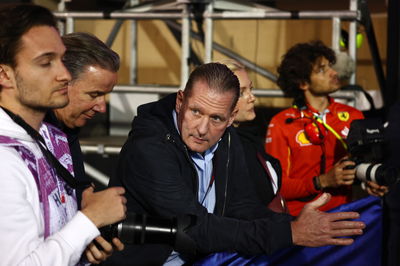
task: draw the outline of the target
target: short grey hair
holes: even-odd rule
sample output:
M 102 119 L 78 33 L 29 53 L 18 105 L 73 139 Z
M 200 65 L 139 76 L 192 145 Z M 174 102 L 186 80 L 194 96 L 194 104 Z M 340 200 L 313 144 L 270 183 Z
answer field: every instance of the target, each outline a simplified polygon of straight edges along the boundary
M 73 81 L 79 78 L 79 75 L 85 71 L 88 66 L 97 66 L 115 73 L 118 72 L 120 65 L 120 59 L 118 54 L 111 49 L 94 35 L 87 33 L 77 32 L 62 36 L 63 42 L 66 48 L 66 52 L 63 60 L 66 67 L 70 73 Z

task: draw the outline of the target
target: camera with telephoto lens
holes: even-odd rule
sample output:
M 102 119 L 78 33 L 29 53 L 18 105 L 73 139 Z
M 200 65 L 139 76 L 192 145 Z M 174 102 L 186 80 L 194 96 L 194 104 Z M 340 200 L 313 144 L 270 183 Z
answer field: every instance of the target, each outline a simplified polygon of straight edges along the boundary
M 350 160 L 355 162 L 356 177 L 361 181 L 365 182 L 368 181 L 372 181 L 380 185 L 390 186 L 398 182 L 399 178 L 397 169 L 388 167 L 383 163 L 385 158 L 385 144 L 384 126 L 380 119 L 373 118 L 369 119 L 354 120 L 351 125 L 347 140 L 350 156 Z
M 189 215 L 184 215 L 172 218 L 167 218 L 151 216 L 145 214 L 127 213 L 126 219 L 118 223 L 106 226 L 101 228 L 100 231 L 103 238 L 110 242 L 113 238 L 117 238 L 126 245 L 155 244 L 163 244 L 171 246 L 178 252 L 189 255 L 195 255 L 196 251 L 196 247 L 195 243 L 186 233 L 189 228 L 195 224 L 196 220 L 195 216 Z

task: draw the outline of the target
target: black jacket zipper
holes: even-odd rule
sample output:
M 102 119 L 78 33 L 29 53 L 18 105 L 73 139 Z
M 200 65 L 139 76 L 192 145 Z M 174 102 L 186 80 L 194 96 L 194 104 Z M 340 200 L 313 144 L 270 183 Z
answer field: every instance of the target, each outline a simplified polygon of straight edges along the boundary
M 228 144 L 227 150 L 228 148 L 227 154 L 226 171 L 225 189 L 224 190 L 224 201 L 221 216 L 224 216 L 225 209 L 226 207 L 227 195 L 227 191 L 229 175 L 229 171 L 230 155 L 231 137 L 229 131 L 227 134 L 228 140 Z

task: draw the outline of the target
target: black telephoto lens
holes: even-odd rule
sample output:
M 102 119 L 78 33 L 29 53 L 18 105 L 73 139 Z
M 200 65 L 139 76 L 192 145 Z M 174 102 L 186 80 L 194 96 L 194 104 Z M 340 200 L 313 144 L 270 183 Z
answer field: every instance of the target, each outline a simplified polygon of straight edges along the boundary
M 125 220 L 119 223 L 107 226 L 100 229 L 102 236 L 108 241 L 115 237 L 119 238 L 124 244 L 164 243 L 166 244 L 173 245 L 175 241 L 177 223 L 176 219 L 172 219 L 148 216 L 144 214 L 127 213 L 127 216 Z
M 121 223 L 117 227 L 117 231 L 118 237 L 122 242 L 127 244 L 162 243 L 173 245 L 175 241 L 176 227 L 176 219 L 171 219 L 156 217 L 149 216 L 142 214 L 128 213 L 127 218 Z
M 178 217 L 170 218 L 166 218 L 144 215 L 146 214 L 127 213 L 126 219 L 121 222 L 100 228 L 101 236 L 109 242 L 114 238 L 120 239 L 123 243 L 128 245 L 151 244 L 164 244 L 173 247 L 176 251 L 188 254 L 196 254 L 196 244 L 186 233 L 187 230 L 195 224 L 196 220 L 195 216 L 187 215 L 182 215 Z

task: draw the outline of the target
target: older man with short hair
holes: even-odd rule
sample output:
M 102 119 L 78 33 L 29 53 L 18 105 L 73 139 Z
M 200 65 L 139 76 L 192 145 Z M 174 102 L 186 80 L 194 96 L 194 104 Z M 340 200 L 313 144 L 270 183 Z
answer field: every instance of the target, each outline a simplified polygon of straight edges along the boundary
M 171 217 L 182 214 L 190 214 L 196 217 L 196 222 L 185 231 L 196 243 L 198 255 L 221 251 L 234 251 L 244 254 L 270 254 L 280 249 L 294 244 L 307 246 L 338 245 L 350 245 L 354 239 L 336 237 L 362 234 L 364 223 L 357 221 L 340 221 L 360 217 L 356 212 L 326 214 L 316 209 L 329 201 L 330 195 L 326 194 L 305 207 L 302 214 L 295 220 L 289 215 L 275 213 L 269 210 L 258 200 L 248 176 L 248 171 L 240 141 L 231 126 L 237 111 L 235 107 L 239 96 L 240 87 L 238 79 L 225 65 L 217 63 L 200 65 L 191 74 L 184 91 L 169 95 L 159 101 L 140 106 L 132 124 L 132 131 L 121 152 L 117 175 L 110 180 L 110 185 L 122 185 L 127 189 L 128 211 L 166 217 Z M 179 265 L 192 262 L 199 257 L 176 253 L 171 247 L 163 245 L 130 246 L 121 253 L 113 255 L 107 263 L 114 265 Z

